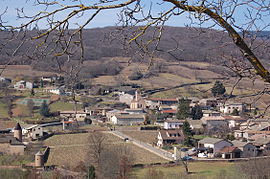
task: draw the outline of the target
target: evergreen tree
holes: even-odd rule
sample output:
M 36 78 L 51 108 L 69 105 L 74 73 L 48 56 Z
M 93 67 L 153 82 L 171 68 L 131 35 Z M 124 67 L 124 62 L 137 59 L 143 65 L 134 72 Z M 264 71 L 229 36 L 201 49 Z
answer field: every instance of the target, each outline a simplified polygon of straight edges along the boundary
M 47 104 L 45 100 L 44 100 L 40 108 L 40 114 L 45 117 L 51 116 L 50 115 L 49 106 Z
M 192 136 L 192 130 L 188 121 L 186 120 L 185 120 L 182 127 L 183 133 L 185 136 L 185 137 Z
M 211 91 L 213 95 L 214 97 L 215 95 L 215 97 L 219 95 L 223 95 L 226 91 L 226 90 L 223 84 L 221 83 L 223 82 L 217 81 L 216 81 L 214 85 L 211 90 Z
M 177 119 L 182 120 L 180 119 L 185 119 L 189 117 L 190 117 L 190 109 L 189 104 L 191 103 L 187 100 L 183 98 L 182 97 L 179 101 L 177 114 L 176 115 Z
M 40 88 L 43 88 L 44 86 L 44 82 L 41 78 L 40 83 Z
M 231 114 L 234 116 L 239 116 L 239 111 L 236 109 L 234 109 Z
M 192 109 L 191 111 L 191 115 L 193 120 L 198 120 L 202 118 L 203 114 L 201 107 L 199 105 L 195 105 Z
M 187 146 L 192 146 L 192 137 L 191 139 L 192 134 L 192 130 L 189 123 L 187 123 L 189 122 L 185 120 L 185 122 L 183 124 L 182 129 L 184 136 L 184 142 L 183 144 Z
M 91 164 L 88 168 L 87 175 L 87 179 L 95 179 L 96 178 L 95 173 L 95 167 L 92 165 Z

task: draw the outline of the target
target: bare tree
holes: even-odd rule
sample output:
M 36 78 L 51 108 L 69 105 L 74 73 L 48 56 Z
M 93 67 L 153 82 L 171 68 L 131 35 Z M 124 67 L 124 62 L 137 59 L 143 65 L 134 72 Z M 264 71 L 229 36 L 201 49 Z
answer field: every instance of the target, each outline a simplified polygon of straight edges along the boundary
M 89 154 L 86 159 L 90 165 L 94 165 L 96 169 L 97 177 L 100 178 L 118 178 L 125 179 L 129 176 L 134 159 L 132 156 L 132 152 L 130 152 L 130 148 L 128 146 L 119 144 L 111 144 L 106 137 L 102 132 L 93 132 L 89 137 Z

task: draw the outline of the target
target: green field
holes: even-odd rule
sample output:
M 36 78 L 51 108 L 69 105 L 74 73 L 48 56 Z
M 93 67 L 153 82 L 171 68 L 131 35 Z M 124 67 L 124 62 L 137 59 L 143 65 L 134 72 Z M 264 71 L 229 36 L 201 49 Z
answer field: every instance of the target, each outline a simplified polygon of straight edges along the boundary
M 51 113 L 52 112 L 61 111 L 65 111 L 74 110 L 74 104 L 66 102 L 60 101 L 59 101 L 52 103 L 50 106 Z M 82 109 L 82 105 L 78 104 L 77 105 L 78 110 L 81 110 Z
M 211 179 L 221 179 L 219 178 L 228 179 L 238 179 L 243 178 L 237 169 L 237 164 L 233 163 L 223 162 L 190 162 L 188 165 L 189 171 L 192 173 L 188 175 L 185 174 L 184 165 L 183 167 L 180 163 L 180 166 L 167 167 L 163 167 L 159 166 L 155 167 L 139 169 L 135 169 L 133 172 L 133 175 L 138 178 L 144 179 L 148 178 L 149 179 L 175 179 L 182 178 Z M 153 176 L 150 175 L 155 175 Z
M 0 118 L 6 118 L 10 117 L 8 116 L 8 112 L 6 104 L 5 104 L 2 102 L 0 102 Z

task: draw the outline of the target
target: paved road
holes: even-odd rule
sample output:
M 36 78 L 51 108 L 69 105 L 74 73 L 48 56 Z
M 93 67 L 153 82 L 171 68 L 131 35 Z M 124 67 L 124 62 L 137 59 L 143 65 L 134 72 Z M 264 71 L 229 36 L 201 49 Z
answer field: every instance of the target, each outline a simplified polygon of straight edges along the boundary
M 128 138 L 130 142 L 131 142 L 136 145 L 157 155 L 167 160 L 173 160 L 172 153 L 166 151 L 152 146 L 152 145 L 146 143 L 141 141 L 139 141 L 119 131 L 113 131 L 109 132 L 123 139 Z

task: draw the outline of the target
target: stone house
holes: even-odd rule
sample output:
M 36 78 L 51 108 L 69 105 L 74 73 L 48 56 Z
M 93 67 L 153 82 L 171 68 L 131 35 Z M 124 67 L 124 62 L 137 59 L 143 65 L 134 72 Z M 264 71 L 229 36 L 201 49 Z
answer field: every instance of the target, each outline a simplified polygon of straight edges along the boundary
M 182 131 L 183 130 L 177 129 L 173 130 L 160 130 L 158 134 L 158 139 L 157 146 L 160 147 L 170 144 L 181 144 L 184 140 L 184 135 Z
M 14 88 L 18 90 L 31 89 L 29 90 L 33 89 L 33 83 L 29 82 L 27 82 L 22 80 L 20 81 L 16 83 L 15 82 Z
M 220 111 L 225 114 L 231 114 L 235 109 L 241 114 L 244 110 L 245 112 L 245 105 L 242 103 L 224 103 L 226 104 L 221 104 L 219 107 Z
M 208 137 L 203 139 L 199 141 L 198 142 L 198 148 L 206 148 L 210 149 L 211 152 L 208 153 L 210 153 L 209 157 L 213 157 L 214 155 L 214 154 L 218 152 L 225 147 L 234 145 L 230 142 L 226 140 L 222 139 L 214 138 L 210 138 Z M 213 155 L 211 155 L 212 153 Z
M 74 119 L 74 118 L 78 121 L 85 121 L 83 120 L 87 117 L 90 117 L 90 113 L 89 112 L 81 111 L 60 111 L 60 117 L 68 119 Z
M 30 127 L 24 129 L 24 134 L 26 138 L 30 138 L 31 139 L 36 140 L 41 137 L 43 137 L 43 128 L 39 125 L 34 125 Z
M 255 157 L 259 154 L 258 153 L 257 147 L 252 144 L 253 143 L 248 142 L 244 142 L 237 140 L 233 140 L 235 141 L 232 141 L 233 146 L 234 146 L 240 149 L 241 151 L 241 157 L 246 158 L 251 157 Z
M 241 156 L 241 150 L 238 148 L 234 146 L 226 146 L 219 151 L 219 153 L 223 156 L 221 157 L 225 159 L 240 158 Z
M 146 117 L 145 114 L 126 114 L 124 115 L 115 115 L 111 117 L 111 121 L 113 124 L 122 125 L 134 125 L 143 124 L 145 120 Z
M 208 117 L 202 117 L 201 119 L 202 123 L 206 128 L 207 129 L 209 130 L 217 128 L 226 128 L 228 127 L 228 123 L 226 119 L 225 121 L 225 118 L 221 116 L 210 116 Z

